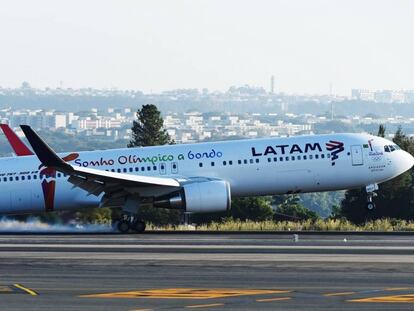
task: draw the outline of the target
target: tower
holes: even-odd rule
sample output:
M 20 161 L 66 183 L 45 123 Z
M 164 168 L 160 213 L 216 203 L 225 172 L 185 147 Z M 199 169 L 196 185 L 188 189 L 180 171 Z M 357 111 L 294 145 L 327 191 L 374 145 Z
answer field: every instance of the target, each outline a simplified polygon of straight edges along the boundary
M 275 79 L 274 75 L 272 75 L 270 81 L 270 93 L 273 94 L 274 94 L 274 85 Z

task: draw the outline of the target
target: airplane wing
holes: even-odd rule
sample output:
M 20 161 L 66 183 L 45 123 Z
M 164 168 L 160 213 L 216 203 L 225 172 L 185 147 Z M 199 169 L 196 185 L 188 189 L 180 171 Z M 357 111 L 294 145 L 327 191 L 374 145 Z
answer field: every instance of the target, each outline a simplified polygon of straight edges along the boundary
M 17 156 L 27 156 L 34 155 L 34 154 L 23 142 L 9 126 L 8 124 L 0 124 L 0 126 L 14 151 Z
M 138 194 L 146 190 L 144 188 L 153 188 L 155 192 L 168 187 L 171 192 L 180 187 L 180 182 L 175 179 L 118 173 L 95 169 L 75 166 L 66 162 L 55 153 L 38 135 L 30 126 L 25 125 L 21 125 L 22 130 L 40 161 L 44 166 L 53 168 L 69 176 L 68 180 L 76 187 L 82 188 L 89 193 L 97 196 L 104 192 L 107 198 L 116 193 L 116 197 L 121 197 L 130 194 Z

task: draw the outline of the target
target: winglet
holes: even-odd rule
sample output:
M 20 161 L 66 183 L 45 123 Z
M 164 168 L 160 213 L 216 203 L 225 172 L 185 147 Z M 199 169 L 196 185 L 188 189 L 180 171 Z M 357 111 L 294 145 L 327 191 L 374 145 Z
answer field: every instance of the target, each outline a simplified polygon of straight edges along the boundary
M 48 167 L 52 167 L 66 169 L 71 169 L 71 166 L 62 160 L 38 135 L 30 126 L 26 125 L 20 125 L 20 126 L 26 137 L 33 149 L 36 155 L 44 166 Z
M 25 156 L 34 155 L 34 154 L 23 142 L 9 126 L 8 124 L 0 124 L 0 126 L 14 151 L 17 156 Z

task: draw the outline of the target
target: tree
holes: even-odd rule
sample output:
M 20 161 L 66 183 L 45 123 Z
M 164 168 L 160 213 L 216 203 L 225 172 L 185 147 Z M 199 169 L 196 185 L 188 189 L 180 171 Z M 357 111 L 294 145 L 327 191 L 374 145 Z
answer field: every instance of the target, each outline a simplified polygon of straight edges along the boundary
M 260 221 L 271 220 L 273 216 L 273 211 L 271 205 L 271 200 L 267 197 L 246 197 L 244 198 L 237 198 L 233 199 L 232 203 L 232 207 L 230 211 L 231 215 L 234 219 Z
M 379 127 L 377 136 L 381 137 L 385 137 L 385 135 L 386 127 L 382 124 L 380 124 Z
M 282 220 L 289 220 L 293 221 L 304 220 L 310 219 L 315 220 L 319 218 L 315 212 L 309 210 L 300 204 L 300 197 L 297 195 L 284 195 L 280 196 L 274 196 L 274 204 L 276 204 L 276 208 L 275 212 L 274 219 L 279 221 Z
M 134 147 L 157 146 L 158 145 L 173 144 L 174 142 L 164 128 L 164 122 L 160 112 L 155 105 L 150 104 L 146 105 L 143 105 L 141 109 L 138 109 L 136 114 L 137 120 L 133 120 L 132 133 L 132 137 L 128 145 L 129 148 Z M 141 217 L 150 222 L 157 225 L 164 225 L 168 223 L 179 223 L 180 217 L 180 211 L 176 210 L 169 210 L 157 208 L 143 204 L 139 210 Z
M 132 138 L 127 147 L 136 147 L 153 146 L 169 144 L 175 143 L 171 139 L 169 135 L 164 127 L 164 122 L 160 112 L 155 105 L 149 104 L 147 105 L 143 105 L 141 109 L 138 109 L 136 114 L 137 120 L 133 120 L 132 133 Z

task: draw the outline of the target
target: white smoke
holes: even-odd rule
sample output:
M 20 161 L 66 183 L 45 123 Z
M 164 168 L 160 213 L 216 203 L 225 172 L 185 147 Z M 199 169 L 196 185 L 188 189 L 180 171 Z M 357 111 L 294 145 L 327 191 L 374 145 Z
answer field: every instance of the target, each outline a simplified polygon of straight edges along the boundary
M 79 224 L 75 223 L 71 224 L 50 224 L 43 222 L 36 218 L 30 218 L 26 221 L 22 221 L 11 219 L 5 217 L 0 219 L 0 233 L 23 233 L 21 232 L 29 233 L 91 233 L 114 232 L 112 226 L 105 224 Z

